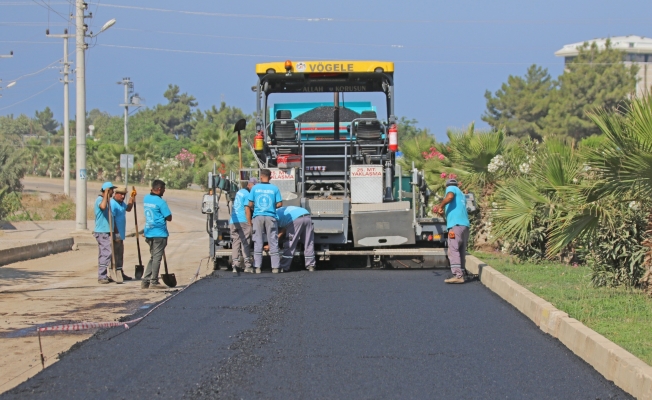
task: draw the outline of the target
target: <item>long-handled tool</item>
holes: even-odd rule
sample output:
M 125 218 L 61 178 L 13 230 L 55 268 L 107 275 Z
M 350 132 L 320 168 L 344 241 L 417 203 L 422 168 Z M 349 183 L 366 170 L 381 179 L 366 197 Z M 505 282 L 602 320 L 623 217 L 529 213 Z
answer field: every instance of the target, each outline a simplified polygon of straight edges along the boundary
M 118 273 L 115 259 L 114 238 L 114 230 L 113 219 L 111 209 L 111 199 L 109 198 L 107 203 L 109 218 L 110 231 L 111 253 L 112 258 L 111 269 L 110 267 L 112 278 L 118 283 L 123 283 L 122 271 Z
M 236 122 L 236 123 L 234 127 L 234 132 L 237 132 L 238 136 L 238 142 L 239 162 L 239 166 L 241 170 L 243 168 L 242 161 L 242 155 L 241 134 L 241 130 L 244 130 L 246 127 L 246 121 L 245 119 L 241 119 Z
M 133 208 L 135 220 L 136 236 L 138 256 L 139 265 L 135 265 L 135 280 L 141 280 L 144 273 L 144 267 L 142 263 L 141 253 L 139 241 L 139 232 L 136 207 L 136 202 L 134 199 Z M 135 197 L 136 193 L 135 186 L 132 186 L 132 197 Z
M 172 288 L 176 287 L 177 283 L 177 281 L 174 273 L 170 274 L 168 272 L 168 268 L 166 256 L 164 251 L 163 255 L 165 274 L 161 274 L 161 278 L 165 285 Z

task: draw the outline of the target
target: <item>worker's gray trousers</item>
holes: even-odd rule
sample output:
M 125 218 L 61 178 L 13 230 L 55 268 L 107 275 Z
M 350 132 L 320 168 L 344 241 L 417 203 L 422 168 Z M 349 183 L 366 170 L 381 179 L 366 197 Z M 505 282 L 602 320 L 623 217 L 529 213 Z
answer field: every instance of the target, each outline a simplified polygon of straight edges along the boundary
M 114 252 L 116 267 L 117 270 L 122 270 L 123 266 L 124 248 L 124 244 L 123 240 L 121 240 L 119 235 L 117 234 L 115 235 L 114 236 Z
M 310 215 L 306 215 L 296 219 L 285 227 L 286 231 L 286 239 L 284 244 L 281 265 L 284 270 L 289 270 L 291 265 L 294 254 L 299 242 L 302 242 L 304 247 L 305 268 L 313 267 L 315 266 L 314 243 L 314 237 L 313 224 Z
M 230 234 L 232 242 L 232 266 L 237 268 L 240 267 L 240 254 L 242 254 L 245 267 L 252 267 L 251 258 L 251 236 L 252 228 L 250 224 L 245 222 L 246 223 L 235 223 L 230 225 Z
M 167 238 L 163 237 L 157 238 L 147 238 L 145 239 L 150 248 L 150 259 L 145 270 L 142 280 L 145 282 L 158 283 L 160 266 L 167 243 Z
M 107 279 L 107 270 L 111 263 L 111 246 L 110 237 L 109 233 L 100 233 L 94 232 L 93 235 L 98 243 L 98 279 Z
M 261 268 L 263 259 L 263 248 L 264 244 L 263 239 L 263 233 L 266 233 L 269 247 L 269 252 L 272 268 L 279 268 L 280 264 L 280 255 L 278 245 L 278 222 L 275 217 L 263 216 L 258 216 L 253 219 L 253 228 L 252 239 L 254 242 L 254 264 L 255 268 Z
M 458 226 L 460 225 L 450 228 L 449 233 L 454 231 L 455 237 L 453 238 L 448 237 L 448 256 L 451 266 L 452 273 L 457 277 L 463 277 L 463 271 L 465 267 L 465 258 L 469 235 L 469 228 L 465 226 Z

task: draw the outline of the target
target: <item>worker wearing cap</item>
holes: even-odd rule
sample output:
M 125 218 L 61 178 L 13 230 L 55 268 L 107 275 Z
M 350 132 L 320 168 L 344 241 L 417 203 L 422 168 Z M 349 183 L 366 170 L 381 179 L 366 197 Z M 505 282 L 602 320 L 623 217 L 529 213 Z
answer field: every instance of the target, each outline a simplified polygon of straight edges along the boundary
M 305 267 L 309 271 L 315 271 L 314 240 L 313 224 L 308 210 L 304 208 L 293 206 L 288 206 L 277 209 L 279 232 L 279 238 L 286 236 L 283 248 L 281 262 L 281 268 L 286 272 L 290 270 L 293 257 L 299 241 L 303 242 L 304 250 Z
M 439 214 L 445 214 L 448 232 L 448 256 L 451 266 L 453 277 L 445 280 L 446 283 L 452 283 L 459 284 L 464 283 L 465 254 L 468 242 L 470 224 L 466 206 L 466 198 L 464 194 L 458 187 L 458 182 L 454 179 L 448 179 L 446 183 L 446 192 L 445 197 L 439 206 L 434 206 L 433 211 Z
M 245 211 L 248 222 L 253 226 L 252 237 L 254 244 L 254 268 L 256 273 L 260 273 L 263 259 L 263 233 L 266 233 L 273 273 L 280 273 L 280 255 L 278 245 L 278 223 L 276 209 L 282 207 L 282 198 L 279 189 L 274 185 L 270 183 L 271 173 L 270 169 L 260 169 L 260 178 L 261 182 L 253 186 L 248 197 L 249 203 Z
M 114 281 L 107 275 L 111 260 L 111 246 L 109 216 L 109 210 L 110 200 L 116 187 L 110 182 L 105 182 L 101 188 L 101 193 L 97 198 L 94 205 L 95 223 L 94 236 L 98 244 L 98 283 L 103 284 L 109 283 Z
M 252 228 L 248 221 L 246 216 L 245 207 L 248 203 L 248 198 L 251 190 L 258 181 L 256 178 L 250 178 L 246 187 L 239 190 L 236 195 L 234 201 L 229 222 L 232 245 L 232 262 L 233 272 L 238 272 L 238 268 L 240 264 L 240 254 L 242 254 L 245 267 L 245 272 L 253 273 L 251 258 L 251 236 Z
M 123 269 L 124 243 L 126 232 L 126 213 L 132 210 L 135 198 L 133 192 L 127 204 L 124 202 L 127 190 L 126 188 L 119 188 L 114 190 L 113 198 L 110 200 L 111 204 L 111 208 L 114 224 L 114 234 L 113 238 L 114 242 L 114 255 L 116 264 L 116 268 L 122 276 L 123 280 L 132 280 L 132 278 L 124 274 Z
M 141 289 L 165 289 L 164 285 L 159 284 L 159 273 L 161 261 L 163 258 L 168 239 L 169 233 L 167 227 L 167 222 L 172 222 L 172 214 L 168 206 L 166 201 L 162 198 L 165 192 L 165 182 L 157 179 L 152 182 L 151 190 L 150 194 L 144 196 L 143 205 L 146 222 L 144 230 L 145 239 L 150 248 L 150 259 L 147 265 L 141 284 Z

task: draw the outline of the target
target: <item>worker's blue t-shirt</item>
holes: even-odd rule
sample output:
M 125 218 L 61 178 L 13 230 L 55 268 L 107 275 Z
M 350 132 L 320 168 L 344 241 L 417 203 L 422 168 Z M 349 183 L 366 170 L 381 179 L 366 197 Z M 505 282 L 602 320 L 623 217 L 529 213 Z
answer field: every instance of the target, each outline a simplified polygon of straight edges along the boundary
M 282 207 L 276 210 L 279 222 L 278 226 L 282 228 L 288 225 L 298 218 L 307 214 L 310 214 L 308 210 L 304 208 L 295 206 L 288 206 L 286 207 Z
M 126 214 L 127 204 L 124 202 L 119 202 L 112 198 L 111 200 L 111 210 L 115 225 L 119 233 L 121 240 L 125 240 L 126 230 Z
M 99 233 L 110 233 L 110 227 L 108 219 L 109 217 L 108 213 L 109 211 L 108 207 L 101 211 L 100 205 L 103 199 L 101 195 L 97 197 L 94 207 L 95 217 L 95 227 L 94 232 Z
M 166 218 L 172 214 L 165 200 L 163 200 L 160 196 L 152 194 L 144 196 L 144 210 L 146 221 L 144 232 L 144 236 L 147 238 L 163 238 L 169 236 L 166 223 Z
M 251 190 L 247 201 L 254 201 L 254 207 L 253 218 L 260 216 L 267 216 L 277 218 L 276 209 L 276 204 L 283 201 L 279 190 L 275 185 L 268 183 L 257 183 Z
M 446 190 L 446 196 L 449 192 L 454 194 L 454 199 L 445 206 L 445 210 L 447 226 L 448 230 L 457 225 L 469 227 L 470 224 L 466 207 L 466 199 L 464 194 L 457 186 L 449 186 Z
M 249 191 L 244 188 L 238 191 L 233 202 L 233 206 L 229 224 L 240 223 L 247 223 L 245 211 L 245 207 L 248 203 Z

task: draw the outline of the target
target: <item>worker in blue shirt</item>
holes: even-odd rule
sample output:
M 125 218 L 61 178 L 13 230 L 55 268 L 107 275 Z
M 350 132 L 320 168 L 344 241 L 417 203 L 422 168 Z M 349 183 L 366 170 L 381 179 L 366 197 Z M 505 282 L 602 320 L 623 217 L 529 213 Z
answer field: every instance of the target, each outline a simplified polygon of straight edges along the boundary
M 113 191 L 116 187 L 110 182 L 105 182 L 101 188 L 101 193 L 96 199 L 94 204 L 95 226 L 93 235 L 98 243 L 98 283 L 103 284 L 107 284 L 114 281 L 109 275 L 108 271 L 111 261 L 111 231 L 109 221 L 109 208 L 110 200 L 113 195 Z M 118 279 L 120 283 L 123 280 Z
M 256 273 L 260 273 L 263 259 L 263 233 L 266 233 L 273 273 L 280 273 L 280 255 L 278 245 L 278 225 L 276 209 L 282 207 L 282 199 L 280 191 L 277 187 L 270 183 L 271 173 L 270 169 L 260 169 L 260 178 L 261 182 L 255 185 L 251 190 L 248 198 L 249 202 L 246 210 L 246 215 L 248 222 L 253 226 L 252 238 L 254 242 L 254 269 Z
M 252 228 L 248 221 L 246 216 L 245 207 L 248 203 L 248 198 L 251 190 L 258 181 L 256 178 L 250 178 L 247 183 L 247 187 L 239 190 L 234 199 L 229 223 L 230 229 L 230 235 L 232 243 L 232 262 L 233 272 L 237 272 L 240 265 L 240 254 L 242 254 L 245 267 L 245 272 L 249 273 L 254 272 L 252 267 L 251 256 L 251 236 Z
M 165 183 L 158 179 L 153 181 L 150 194 L 145 196 L 143 200 L 144 204 L 144 210 L 146 221 L 144 232 L 145 239 L 149 246 L 151 256 L 142 279 L 141 285 L 141 289 L 161 289 L 166 287 L 158 283 L 160 265 L 163 257 L 169 234 L 166 223 L 172 221 L 172 214 L 166 202 L 162 197 L 165 191 Z
M 126 234 L 126 213 L 132 210 L 135 198 L 132 194 L 127 204 L 124 202 L 127 190 L 126 188 L 116 188 L 114 192 L 113 198 L 110 200 L 114 226 L 114 233 L 113 237 L 114 249 L 114 254 L 116 265 L 116 269 L 124 281 L 132 280 L 132 278 L 124 274 L 123 269 L 124 247 L 124 242 Z
M 292 206 L 277 208 L 278 224 L 280 228 L 279 234 L 279 238 L 286 236 L 283 248 L 281 263 L 281 268 L 285 271 L 289 271 L 291 266 L 292 260 L 299 241 L 303 242 L 304 250 L 305 266 L 308 271 L 315 271 L 314 238 L 313 224 L 310 216 L 310 212 L 305 208 Z
M 445 214 L 448 232 L 448 256 L 451 266 L 451 270 L 453 277 L 445 280 L 446 283 L 457 284 L 462 284 L 465 282 L 464 277 L 465 259 L 466 249 L 468 244 L 470 223 L 466 206 L 466 197 L 463 192 L 459 189 L 457 180 L 453 179 L 448 179 L 446 183 L 446 193 L 445 197 L 439 206 L 435 206 L 433 211 L 439 214 Z

